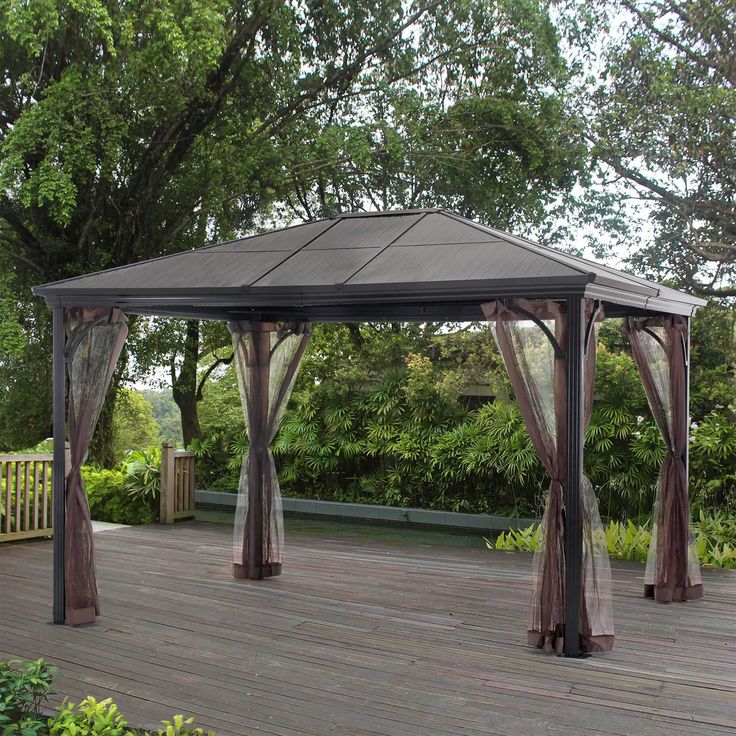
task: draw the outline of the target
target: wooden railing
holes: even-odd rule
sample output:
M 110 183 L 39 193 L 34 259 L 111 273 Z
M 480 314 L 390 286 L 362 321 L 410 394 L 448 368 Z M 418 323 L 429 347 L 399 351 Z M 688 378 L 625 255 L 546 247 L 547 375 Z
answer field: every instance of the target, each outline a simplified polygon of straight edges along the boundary
M 0 455 L 0 543 L 16 540 L 53 536 L 52 511 L 52 498 L 53 454 L 10 455 Z M 175 449 L 173 445 L 163 444 L 161 456 L 160 524 L 169 524 L 179 520 L 194 518 L 195 502 L 195 453 Z M 70 466 L 69 451 L 67 445 L 66 468 Z
M 9 541 L 39 537 L 49 537 L 53 535 L 51 502 L 52 496 L 52 478 L 53 454 L 37 454 L 17 455 L 0 455 L 0 543 Z
M 162 447 L 161 464 L 160 524 L 170 524 L 180 520 L 194 518 L 195 514 L 195 458 L 194 453 L 183 450 L 176 450 L 173 445 L 165 443 Z

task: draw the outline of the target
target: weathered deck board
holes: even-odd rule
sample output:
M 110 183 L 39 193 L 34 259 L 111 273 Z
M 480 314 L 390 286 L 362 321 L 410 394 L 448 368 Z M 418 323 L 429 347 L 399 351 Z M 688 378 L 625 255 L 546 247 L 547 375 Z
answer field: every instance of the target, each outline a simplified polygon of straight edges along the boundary
M 292 533 L 283 577 L 255 583 L 230 578 L 230 530 L 225 526 L 186 522 L 172 527 L 142 527 L 107 531 L 95 536 L 103 613 L 95 626 L 75 628 L 50 626 L 51 543 L 45 541 L 0 547 L 0 658 L 44 656 L 62 668 L 58 697 L 113 696 L 132 724 L 146 726 L 182 710 L 222 735 L 324 736 L 536 736 L 542 734 L 645 736 L 736 733 L 736 573 L 705 570 L 706 600 L 663 607 L 641 597 L 643 567 L 634 563 L 614 563 L 617 644 L 613 653 L 572 661 L 545 655 L 524 645 L 530 569 L 528 556 L 455 548 L 437 548 Z

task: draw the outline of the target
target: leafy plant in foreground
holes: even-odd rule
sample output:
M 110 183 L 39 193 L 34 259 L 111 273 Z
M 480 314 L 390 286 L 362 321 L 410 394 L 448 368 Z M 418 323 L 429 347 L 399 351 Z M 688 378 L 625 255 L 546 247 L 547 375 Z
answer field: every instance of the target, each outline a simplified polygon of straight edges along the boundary
M 51 690 L 52 683 L 57 669 L 41 659 L 33 661 L 19 662 L 18 661 L 0 662 L 0 735 L 5 736 L 32 736 L 45 733 L 45 721 L 39 718 L 39 714 Z
M 137 736 L 134 732 L 127 728 L 127 722 L 110 698 L 99 701 L 89 695 L 77 705 L 65 700 L 56 715 L 48 720 L 48 728 L 51 736 Z
M 58 670 L 43 659 L 32 661 L 20 661 L 0 662 L 0 736 L 141 736 L 214 736 L 213 732 L 207 731 L 195 725 L 194 719 L 178 714 L 167 720 L 163 720 L 160 727 L 154 733 L 128 728 L 128 723 L 111 698 L 99 700 L 89 695 L 77 705 L 65 700 L 50 718 L 42 717 L 41 713 Z

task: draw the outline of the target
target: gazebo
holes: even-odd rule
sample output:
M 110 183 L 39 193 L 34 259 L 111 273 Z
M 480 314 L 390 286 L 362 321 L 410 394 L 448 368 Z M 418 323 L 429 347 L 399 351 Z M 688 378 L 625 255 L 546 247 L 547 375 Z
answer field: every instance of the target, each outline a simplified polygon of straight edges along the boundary
M 605 317 L 622 317 L 650 405 L 667 447 L 653 511 L 653 535 L 645 577 L 645 594 L 664 602 L 702 597 L 699 566 L 689 530 L 688 487 L 688 424 L 689 322 L 701 299 L 473 222 L 441 208 L 346 214 L 35 287 L 53 309 L 53 357 L 54 489 L 54 518 L 53 621 L 58 624 L 91 623 L 99 613 L 90 516 L 80 472 L 109 381 L 127 335 L 126 313 L 227 321 L 232 334 L 236 366 L 250 447 L 243 463 L 234 532 L 233 573 L 236 578 L 261 579 L 282 572 L 283 536 L 278 480 L 269 445 L 275 436 L 314 322 L 401 321 L 488 321 L 502 355 L 530 437 L 551 480 L 535 559 L 528 641 L 535 646 L 572 657 L 612 648 L 614 635 L 608 559 L 595 494 L 583 474 L 583 440 L 593 401 L 596 323 Z M 68 431 L 72 467 L 64 468 L 64 439 Z

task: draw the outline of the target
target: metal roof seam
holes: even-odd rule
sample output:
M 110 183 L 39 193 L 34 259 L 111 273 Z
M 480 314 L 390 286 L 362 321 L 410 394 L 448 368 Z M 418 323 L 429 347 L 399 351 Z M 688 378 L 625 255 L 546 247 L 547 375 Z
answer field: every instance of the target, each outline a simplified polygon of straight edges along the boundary
M 431 213 L 425 212 L 415 220 L 404 230 L 385 246 L 377 253 L 359 268 L 351 274 L 348 278 L 343 281 L 343 285 L 348 284 L 356 275 L 388 249 L 400 238 L 404 236 L 408 232 Z
M 443 211 L 442 208 L 417 208 L 415 209 L 392 210 L 380 211 L 371 211 L 347 213 L 342 213 L 323 219 L 332 219 L 339 218 L 344 219 L 365 217 L 386 216 L 403 216 L 415 214 L 429 214 Z
M 220 246 L 252 239 L 264 235 L 314 224 L 325 220 L 326 218 L 321 219 L 323 220 L 308 221 L 294 225 L 276 229 L 262 233 L 212 244 L 205 246 L 175 252 L 152 258 L 134 262 L 96 271 L 90 273 L 73 276 L 42 284 L 32 288 L 32 293 L 37 294 L 36 289 L 40 289 L 100 274 L 126 269 L 140 265 L 176 257 L 186 253 L 190 253 L 199 252 L 216 248 Z
M 537 249 L 544 250 L 551 258 L 560 262 L 565 262 L 569 259 L 574 259 L 590 265 L 593 269 L 600 269 L 613 275 L 622 281 L 629 281 L 649 286 L 657 289 L 661 295 L 663 287 L 683 297 L 683 293 L 670 287 L 666 287 L 633 274 L 619 270 L 605 264 L 594 261 L 587 258 L 559 251 L 549 246 L 535 242 L 521 236 L 510 234 L 480 223 L 476 223 L 453 212 L 445 210 L 444 212 L 453 218 L 464 222 L 490 234 L 510 240 L 523 248 L 525 243 L 537 253 Z M 578 268 L 571 265 L 570 268 Z M 538 255 L 546 255 L 542 253 Z
M 310 244 L 330 230 L 339 222 L 341 218 L 336 218 L 330 225 L 306 242 L 296 250 L 291 253 L 285 258 L 261 275 L 256 279 L 243 287 L 243 290 L 247 290 L 257 285 L 257 283 L 265 278 L 276 269 L 280 267 L 290 259 L 305 249 Z M 323 218 L 322 220 L 312 221 L 312 224 L 326 220 L 328 218 Z
M 522 238 L 476 223 L 448 210 L 442 210 L 441 214 L 456 220 L 483 232 L 487 232 L 493 230 L 492 234 L 500 239 L 522 248 L 527 251 L 575 270 L 582 274 L 589 272 L 577 266 L 566 263 L 553 256 L 546 253 L 539 253 L 534 246 L 542 247 L 537 244 Z M 557 252 L 551 249 L 553 254 Z

